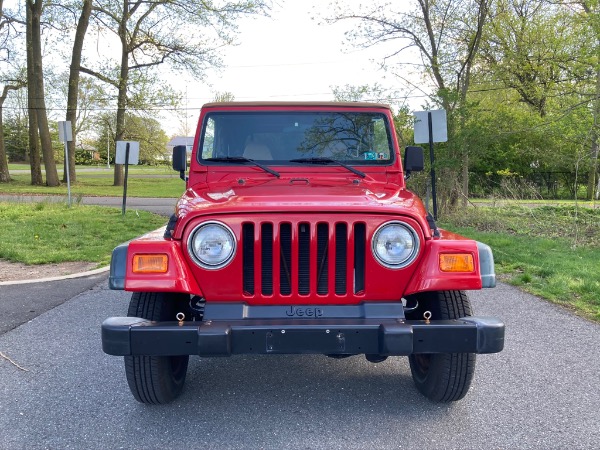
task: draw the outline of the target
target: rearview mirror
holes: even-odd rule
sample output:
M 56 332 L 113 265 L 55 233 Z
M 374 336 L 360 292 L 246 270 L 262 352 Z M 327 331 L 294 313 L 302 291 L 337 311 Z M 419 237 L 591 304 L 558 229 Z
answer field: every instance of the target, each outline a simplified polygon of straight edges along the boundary
M 173 153 L 172 162 L 174 170 L 179 171 L 181 179 L 186 180 L 185 174 L 187 167 L 187 146 L 183 145 L 173 146 Z
M 424 153 L 422 147 L 414 146 L 409 146 L 405 148 L 404 163 L 405 178 L 409 176 L 411 172 L 416 171 L 422 171 L 424 168 Z

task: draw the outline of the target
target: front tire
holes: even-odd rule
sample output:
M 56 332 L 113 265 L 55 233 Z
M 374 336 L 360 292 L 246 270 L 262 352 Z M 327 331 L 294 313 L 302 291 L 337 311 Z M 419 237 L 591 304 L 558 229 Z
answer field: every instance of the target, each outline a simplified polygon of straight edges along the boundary
M 187 371 L 189 355 L 182 356 L 124 356 L 126 378 L 131 392 L 137 401 L 147 404 L 162 404 L 170 402 L 179 396 L 183 388 Z M 176 321 L 175 315 L 179 312 L 187 310 L 188 296 L 180 294 L 166 293 L 137 292 L 132 295 L 127 316 L 143 318 L 154 321 Z
M 409 361 L 413 380 L 418 390 L 426 397 L 435 402 L 448 402 L 460 400 L 465 396 L 470 387 L 474 372 L 476 355 L 472 353 L 447 353 L 445 354 L 413 354 L 409 356 Z M 431 311 L 431 320 L 450 320 L 473 315 L 469 299 L 464 291 L 438 291 L 416 294 L 410 298 L 418 301 L 419 306 L 416 310 L 406 315 L 409 320 L 422 320 L 424 311 Z

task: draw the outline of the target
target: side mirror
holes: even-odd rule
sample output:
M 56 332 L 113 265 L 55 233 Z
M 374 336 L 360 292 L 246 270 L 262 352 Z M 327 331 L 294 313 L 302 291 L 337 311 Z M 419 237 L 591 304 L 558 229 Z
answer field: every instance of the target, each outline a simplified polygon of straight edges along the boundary
M 414 171 L 422 171 L 424 168 L 424 153 L 422 147 L 414 146 L 409 146 L 405 148 L 404 162 L 403 164 L 406 178 Z
M 173 169 L 180 172 L 180 178 L 186 181 L 185 173 L 187 168 L 187 146 L 183 145 L 173 147 L 173 155 L 172 159 Z

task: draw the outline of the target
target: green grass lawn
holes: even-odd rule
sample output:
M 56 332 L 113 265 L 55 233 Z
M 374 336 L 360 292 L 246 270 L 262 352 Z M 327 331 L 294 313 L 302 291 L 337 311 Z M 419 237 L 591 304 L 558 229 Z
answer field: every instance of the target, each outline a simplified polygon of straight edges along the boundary
M 130 171 L 128 178 L 128 188 L 127 193 L 128 197 L 142 197 L 175 198 L 179 197 L 185 189 L 185 184 L 176 173 L 172 171 L 158 173 L 150 171 Z M 77 174 L 77 182 L 71 184 L 71 192 L 73 196 L 123 196 L 123 187 L 113 186 L 113 175 L 111 171 L 105 172 L 82 172 Z M 37 186 L 31 186 L 30 174 L 11 174 L 12 181 L 8 183 L 0 183 L 0 194 L 7 194 L 26 195 L 30 194 L 43 195 L 67 195 L 67 184 L 64 183 L 57 187 Z M 155 177 L 143 177 L 149 175 Z
M 46 202 L 34 203 L 0 203 L 0 259 L 28 264 L 58 263 L 68 261 L 78 261 L 95 262 L 102 266 L 109 263 L 113 248 L 123 242 L 165 225 L 166 221 L 164 217 L 142 211 L 129 211 L 122 217 L 120 209 L 95 206 L 76 205 L 70 208 L 64 205 Z
M 162 174 L 169 175 L 176 174 L 170 165 L 160 165 L 156 166 L 144 165 L 129 165 L 129 173 L 158 174 Z M 108 174 L 112 174 L 114 170 L 114 165 L 111 164 L 110 169 L 104 164 L 98 164 L 96 165 L 76 165 L 76 170 L 77 174 L 84 172 L 102 171 Z M 29 164 L 19 163 L 9 163 L 9 172 L 16 171 L 21 171 L 25 170 L 29 172 L 30 168 Z M 61 178 L 62 176 L 63 168 L 63 164 L 57 164 L 57 170 Z M 42 171 L 44 174 L 44 168 L 42 164 Z
M 476 207 L 483 206 L 499 207 L 516 206 L 520 205 L 525 206 L 574 206 L 574 200 L 554 199 L 520 199 L 484 198 L 474 198 L 469 200 L 470 204 Z M 591 207 L 593 208 L 600 207 L 600 201 L 594 200 L 580 200 L 577 201 L 579 207 Z
M 588 318 L 600 322 L 600 210 L 567 206 L 541 206 L 533 208 L 519 206 L 501 207 L 486 207 L 478 206 L 443 217 L 440 226 L 486 243 L 493 248 L 498 279 L 520 287 L 526 291 L 564 306 Z M 121 243 L 165 224 L 165 218 L 148 213 L 129 211 L 123 219 L 120 209 L 77 205 L 70 209 L 63 205 L 43 202 L 37 204 L 19 203 L 0 203 L 0 258 L 30 264 L 54 263 L 65 261 L 86 261 L 108 264 L 112 248 Z M 137 189 L 153 192 L 153 196 L 178 197 L 183 189 L 183 183 L 177 178 L 170 188 L 169 179 L 138 179 Z M 112 180 L 96 180 L 83 185 L 93 193 L 110 192 Z
M 543 206 L 535 208 L 515 207 L 498 208 L 478 207 L 445 218 L 443 227 L 486 243 L 493 248 L 498 279 L 520 287 L 526 291 L 567 307 L 600 323 L 600 210 L 582 209 L 577 210 L 573 207 L 551 207 Z

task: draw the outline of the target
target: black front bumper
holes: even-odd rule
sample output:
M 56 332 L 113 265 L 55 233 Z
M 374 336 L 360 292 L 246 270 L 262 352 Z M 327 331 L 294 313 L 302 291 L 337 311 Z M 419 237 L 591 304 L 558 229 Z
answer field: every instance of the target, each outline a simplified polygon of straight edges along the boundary
M 416 353 L 499 353 L 504 347 L 504 323 L 494 318 L 472 317 L 443 321 L 410 321 L 402 319 L 320 319 L 280 319 L 207 320 L 202 322 L 155 322 L 133 317 L 111 317 L 102 323 L 102 345 L 105 353 L 118 356 L 131 355 L 180 355 L 225 356 L 236 354 L 352 354 L 405 355 Z

